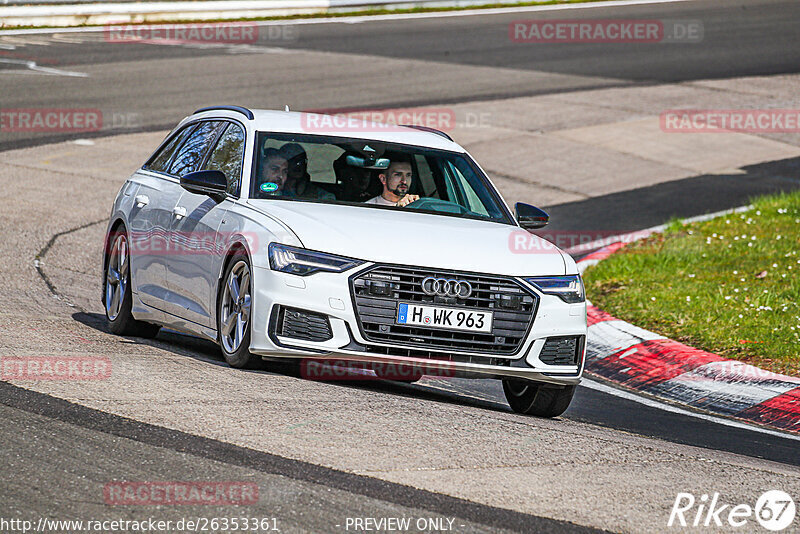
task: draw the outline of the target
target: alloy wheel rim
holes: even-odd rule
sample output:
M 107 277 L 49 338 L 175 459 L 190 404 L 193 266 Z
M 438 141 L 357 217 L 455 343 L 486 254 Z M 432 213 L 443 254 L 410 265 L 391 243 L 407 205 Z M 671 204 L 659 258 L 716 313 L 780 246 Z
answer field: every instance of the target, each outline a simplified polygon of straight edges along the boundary
M 226 281 L 221 305 L 220 322 L 220 337 L 224 348 L 227 353 L 234 353 L 240 348 L 248 328 L 250 316 L 251 295 L 250 290 L 250 269 L 245 261 L 239 261 L 234 265 Z
M 120 313 L 127 288 L 129 268 L 129 259 L 127 241 L 125 235 L 118 235 L 114 241 L 109 258 L 106 276 L 105 305 L 107 316 L 112 321 L 116 319 Z

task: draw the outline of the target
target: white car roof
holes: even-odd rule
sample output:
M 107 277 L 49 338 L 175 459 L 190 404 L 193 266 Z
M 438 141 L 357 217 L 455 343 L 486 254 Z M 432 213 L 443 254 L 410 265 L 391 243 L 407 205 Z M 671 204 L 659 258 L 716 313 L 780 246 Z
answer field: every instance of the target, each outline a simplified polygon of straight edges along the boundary
M 243 113 L 220 108 L 196 113 L 184 119 L 182 123 L 191 119 L 209 117 L 223 117 L 235 119 L 249 124 L 256 131 L 322 135 L 349 138 L 366 139 L 411 145 L 457 152 L 466 152 L 461 146 L 439 134 L 408 127 L 388 127 L 384 124 L 352 118 L 315 113 L 252 109 L 253 119 L 248 119 Z

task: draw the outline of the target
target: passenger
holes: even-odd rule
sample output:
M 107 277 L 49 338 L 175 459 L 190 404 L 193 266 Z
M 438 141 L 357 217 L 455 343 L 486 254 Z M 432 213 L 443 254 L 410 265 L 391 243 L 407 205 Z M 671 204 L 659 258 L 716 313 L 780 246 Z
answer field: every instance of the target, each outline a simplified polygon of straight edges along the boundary
M 347 163 L 347 157 L 352 154 L 345 152 L 333 163 L 334 172 L 340 184 L 338 195 L 339 200 L 351 202 L 365 202 L 371 198 L 374 194 L 369 191 L 371 183 L 372 173 L 370 169 L 352 166 Z
M 388 168 L 379 174 L 379 178 L 383 186 L 383 190 L 382 194 L 367 201 L 366 203 L 384 206 L 394 206 L 403 207 L 420 199 L 419 195 L 409 195 L 408 192 L 413 181 L 413 172 L 411 164 L 408 161 L 396 160 L 391 162 Z
M 261 192 L 273 195 L 281 195 L 288 178 L 288 172 L 289 166 L 287 158 L 277 149 L 273 148 L 269 148 L 264 151 L 261 162 L 260 187 Z
M 286 143 L 279 150 L 287 160 L 289 165 L 288 178 L 285 185 L 282 190 L 282 196 L 293 198 L 306 198 L 322 200 L 335 200 L 335 196 L 330 192 L 323 189 L 310 181 L 310 176 L 307 171 L 307 156 L 305 151 L 299 143 Z

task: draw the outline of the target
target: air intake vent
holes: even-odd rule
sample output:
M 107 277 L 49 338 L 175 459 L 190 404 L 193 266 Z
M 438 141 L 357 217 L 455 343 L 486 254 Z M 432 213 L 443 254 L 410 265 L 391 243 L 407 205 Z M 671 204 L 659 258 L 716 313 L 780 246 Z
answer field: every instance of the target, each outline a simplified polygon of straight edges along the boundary
M 583 336 L 572 336 L 568 337 L 551 337 L 547 339 L 538 358 L 544 363 L 550 365 L 578 365 L 583 351 Z
M 317 342 L 327 341 L 333 337 L 329 321 L 326 315 L 299 309 L 281 307 L 280 312 L 277 332 L 279 336 Z

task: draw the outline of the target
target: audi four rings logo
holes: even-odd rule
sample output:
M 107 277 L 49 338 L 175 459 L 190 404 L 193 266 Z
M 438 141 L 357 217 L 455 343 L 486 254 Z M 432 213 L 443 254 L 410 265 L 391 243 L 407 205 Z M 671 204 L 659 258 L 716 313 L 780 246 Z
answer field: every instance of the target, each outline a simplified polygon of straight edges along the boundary
M 422 280 L 422 289 L 425 294 L 442 296 L 455 297 L 462 299 L 468 298 L 472 293 L 473 289 L 470 283 L 464 280 L 447 279 L 441 278 L 428 277 Z

